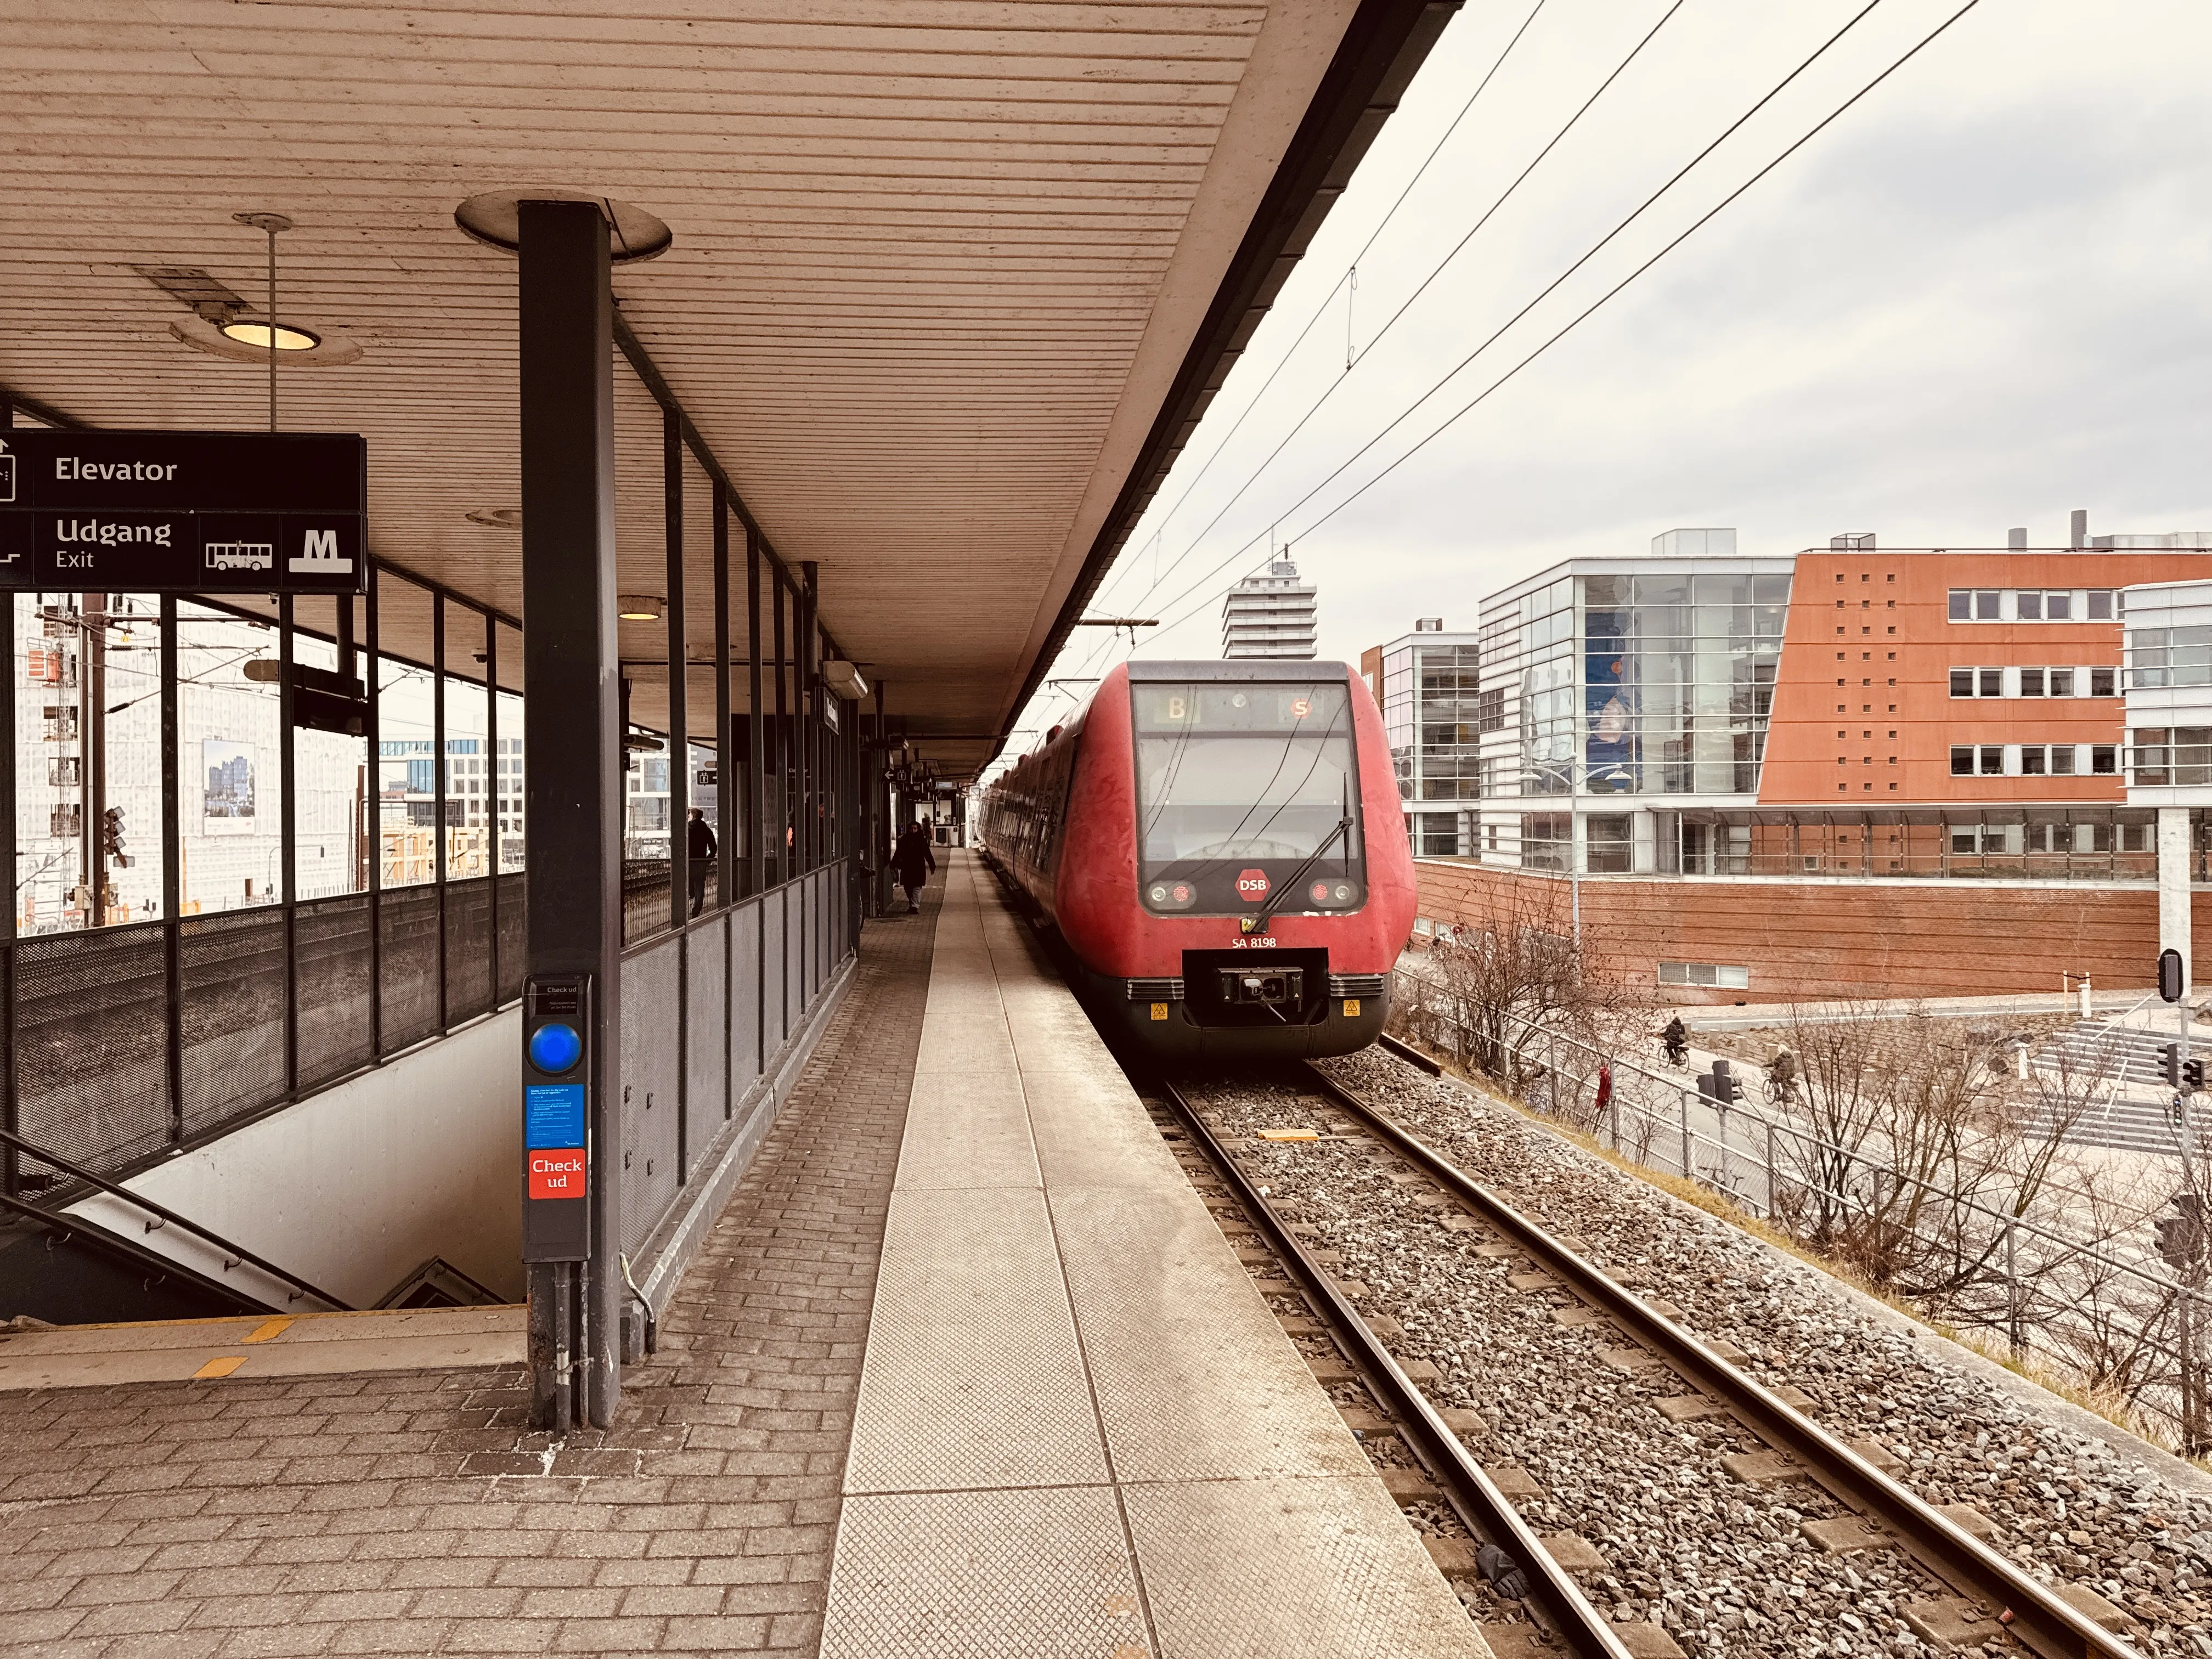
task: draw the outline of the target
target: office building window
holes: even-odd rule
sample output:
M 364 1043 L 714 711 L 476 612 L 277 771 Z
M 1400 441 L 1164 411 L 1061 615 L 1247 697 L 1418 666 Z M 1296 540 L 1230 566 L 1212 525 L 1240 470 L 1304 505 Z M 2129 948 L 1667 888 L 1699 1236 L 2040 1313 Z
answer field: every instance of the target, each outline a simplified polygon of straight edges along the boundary
M 2089 671 L 2089 696 L 2096 697 L 2110 697 L 2117 695 L 2118 670 L 2111 667 L 2092 667 Z
M 2000 667 L 1985 667 L 1978 671 L 1978 695 L 1983 697 L 2002 697 L 2003 694 L 2003 670 Z
M 1974 770 L 1975 751 L 1972 745 L 1954 745 L 1950 750 L 1950 775 L 1956 776 L 1973 775 Z
M 1984 744 L 1978 746 L 1978 773 L 1983 775 L 2003 775 L 2003 745 Z
M 1632 868 L 1632 817 L 1625 815 L 1592 815 L 1585 820 L 1587 869 L 1593 873 L 1629 873 Z
M 2021 696 L 2024 697 L 2039 697 L 2045 695 L 2045 669 L 2023 667 L 2021 671 Z
M 2212 782 L 2212 727 L 2176 727 L 2172 728 L 2138 728 L 2134 733 L 2130 764 L 2133 784 L 2142 786 L 2202 786 Z
M 1523 868 L 1565 872 L 1569 868 L 1572 846 L 1572 816 L 1562 813 L 1524 814 L 1521 821 L 1521 862 Z
M 2086 617 L 2091 620 L 2112 620 L 2114 615 L 2113 592 L 2110 590 L 2090 590 L 2086 594 Z
M 2116 775 L 2118 769 L 2118 744 L 2094 744 L 2090 746 L 2092 775 Z
M 1954 667 L 1949 672 L 1950 696 L 1956 698 L 1969 698 L 1976 696 L 1976 671 L 1972 668 Z
M 1701 986 L 1722 988 L 1748 988 L 1748 969 L 1747 966 L 1705 963 L 1662 962 L 1657 964 L 1657 982 L 1662 985 Z
M 2130 629 L 2126 634 L 2130 684 L 2136 688 L 2212 684 L 2212 627 L 2196 626 L 2169 629 Z
M 2054 697 L 2069 697 L 2074 696 L 2075 672 L 2072 668 L 2052 667 L 2046 671 L 2048 676 L 2049 695 Z

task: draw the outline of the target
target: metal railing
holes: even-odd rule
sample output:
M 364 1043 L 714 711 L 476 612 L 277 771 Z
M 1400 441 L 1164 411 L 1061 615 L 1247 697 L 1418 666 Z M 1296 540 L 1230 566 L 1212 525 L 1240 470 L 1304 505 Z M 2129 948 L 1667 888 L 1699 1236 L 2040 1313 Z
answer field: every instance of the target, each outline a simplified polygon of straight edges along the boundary
M 2118 1395 L 2149 1430 L 2199 1449 L 2203 1423 L 2205 1287 L 2185 1284 L 2162 1262 L 2084 1231 L 2065 1214 L 2066 1189 L 2048 1188 L 2044 1212 L 2030 1214 L 1917 1177 L 1865 1146 L 1844 1147 L 1769 1109 L 1723 1102 L 1590 1042 L 1508 1013 L 1493 1036 L 1471 1027 L 1446 985 L 1401 969 L 1395 971 L 1392 1023 L 1398 1033 L 1465 1068 L 1492 1076 L 1530 1109 L 1565 1121 L 1627 1160 L 1707 1188 L 1816 1250 L 1832 1255 L 1855 1229 L 1864 1229 L 1943 1269 L 1940 1286 L 1888 1285 L 1948 1325 L 2001 1332 L 2015 1362 L 2038 1346 L 2088 1391 Z M 1603 1109 L 1596 1105 L 1601 1070 L 1609 1085 Z
M 760 1088 L 854 951 L 860 901 L 856 868 L 849 862 L 819 867 L 631 948 L 622 961 L 623 1250 L 635 1257 L 678 1203 L 696 1172 L 769 1103 Z

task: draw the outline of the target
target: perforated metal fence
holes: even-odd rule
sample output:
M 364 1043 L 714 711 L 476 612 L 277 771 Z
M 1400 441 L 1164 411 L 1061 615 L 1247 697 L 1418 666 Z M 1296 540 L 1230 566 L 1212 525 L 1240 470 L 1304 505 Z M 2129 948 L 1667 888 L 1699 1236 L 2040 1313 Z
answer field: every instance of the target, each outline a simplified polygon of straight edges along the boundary
M 772 1107 L 763 1082 L 805 1030 L 807 1012 L 817 1009 L 853 955 L 855 871 L 842 864 L 813 872 L 626 952 L 621 981 L 623 1248 L 635 1255 L 647 1243 L 708 1162 Z

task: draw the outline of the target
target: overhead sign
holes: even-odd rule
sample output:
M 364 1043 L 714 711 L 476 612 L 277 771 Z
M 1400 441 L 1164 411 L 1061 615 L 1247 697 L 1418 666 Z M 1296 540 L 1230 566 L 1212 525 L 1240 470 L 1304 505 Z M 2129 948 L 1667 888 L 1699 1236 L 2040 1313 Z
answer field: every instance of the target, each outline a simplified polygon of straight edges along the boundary
M 0 431 L 0 588 L 193 592 L 356 592 L 366 590 L 366 451 L 360 435 L 328 434 L 20 430 Z

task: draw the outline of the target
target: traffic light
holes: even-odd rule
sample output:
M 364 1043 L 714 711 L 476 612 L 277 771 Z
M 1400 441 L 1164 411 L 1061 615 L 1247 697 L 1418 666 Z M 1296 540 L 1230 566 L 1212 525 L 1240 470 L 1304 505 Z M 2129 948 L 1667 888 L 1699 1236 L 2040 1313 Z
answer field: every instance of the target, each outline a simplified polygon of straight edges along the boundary
M 2160 1076 L 2167 1085 L 2178 1088 L 2181 1081 L 2179 1048 L 2177 1043 L 2166 1043 L 2160 1048 Z
M 2188 1266 L 2202 1258 L 2204 1242 L 2202 1223 L 2202 1200 L 2195 1194 L 2178 1194 L 2173 1201 L 2179 1214 L 2155 1218 L 2159 1253 L 2168 1263 L 2179 1267 Z
M 2202 1090 L 2204 1081 L 2204 1064 L 2201 1060 L 2191 1059 L 2184 1062 L 2182 1068 L 2184 1087 L 2191 1091 Z
M 123 838 L 124 817 L 121 807 L 110 806 L 103 812 L 100 828 L 101 853 L 105 860 L 118 861 L 128 868 L 128 860 L 125 857 Z

